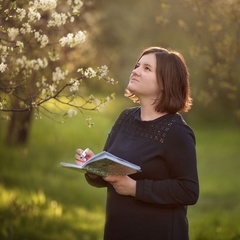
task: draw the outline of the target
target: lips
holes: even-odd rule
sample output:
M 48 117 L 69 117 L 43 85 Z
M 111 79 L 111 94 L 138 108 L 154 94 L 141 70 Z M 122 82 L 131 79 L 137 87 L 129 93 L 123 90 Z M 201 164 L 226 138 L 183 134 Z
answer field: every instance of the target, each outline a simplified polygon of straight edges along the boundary
M 130 81 L 131 82 L 139 82 L 139 80 L 135 78 L 131 78 Z

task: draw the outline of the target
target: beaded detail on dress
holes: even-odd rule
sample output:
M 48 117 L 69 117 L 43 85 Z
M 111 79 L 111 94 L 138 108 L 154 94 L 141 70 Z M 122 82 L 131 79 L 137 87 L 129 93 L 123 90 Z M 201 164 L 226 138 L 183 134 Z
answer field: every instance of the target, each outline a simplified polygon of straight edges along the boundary
M 141 121 L 137 116 L 138 112 L 139 113 L 137 108 L 132 108 L 124 111 L 120 118 L 119 118 L 117 123 L 116 126 L 117 127 L 119 131 L 127 133 L 129 136 L 145 138 L 147 141 L 151 141 L 163 143 L 166 137 L 168 132 L 173 125 L 174 123 L 178 122 L 178 118 L 176 114 L 172 114 L 166 115 L 158 119 L 156 119 L 152 121 Z

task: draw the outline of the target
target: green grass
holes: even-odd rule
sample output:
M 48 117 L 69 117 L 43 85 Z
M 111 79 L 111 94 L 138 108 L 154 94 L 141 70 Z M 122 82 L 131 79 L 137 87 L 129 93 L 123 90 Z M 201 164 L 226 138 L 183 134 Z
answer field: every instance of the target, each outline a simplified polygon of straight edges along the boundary
M 196 128 L 196 133 L 198 140 L 197 146 L 199 174 L 201 190 L 200 198 L 198 204 L 190 209 L 189 217 L 190 217 L 192 224 L 191 233 L 194 239 L 201 240 L 199 239 L 233 240 L 240 239 L 240 192 L 239 190 L 240 180 L 239 176 L 240 164 L 239 158 L 240 154 L 240 129 L 238 126 L 230 125 L 227 122 L 226 125 L 222 124 L 210 127 L 203 126 Z
M 93 188 L 86 183 L 83 175 L 60 167 L 58 162 L 65 161 L 74 161 L 75 149 L 79 147 L 85 148 L 89 147 L 95 152 L 101 151 L 111 126 L 124 104 L 116 100 L 102 114 L 92 113 L 95 124 L 93 128 L 89 128 L 83 118 L 79 116 L 68 120 L 65 124 L 59 124 L 47 119 L 37 120 L 33 122 L 29 144 L 24 147 L 12 149 L 0 144 L 0 240 L 15 239 L 55 240 L 59 239 L 78 240 L 102 240 L 104 221 L 105 189 Z M 197 205 L 189 207 L 190 236 L 192 240 L 235 240 L 240 239 L 240 193 L 239 189 L 240 181 L 239 175 L 240 163 L 239 158 L 240 130 L 238 126 L 232 125 L 219 124 L 212 126 L 201 124 L 196 124 L 193 120 L 192 125 L 196 133 L 199 175 L 201 190 L 200 198 Z M 1 122 L 1 131 L 0 136 L 2 141 L 5 131 L 6 122 Z

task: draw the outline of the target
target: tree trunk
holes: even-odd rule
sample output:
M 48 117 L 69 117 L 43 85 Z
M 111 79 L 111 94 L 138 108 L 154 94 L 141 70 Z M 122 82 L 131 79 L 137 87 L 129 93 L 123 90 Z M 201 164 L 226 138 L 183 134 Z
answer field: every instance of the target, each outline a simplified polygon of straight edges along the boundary
M 13 112 L 9 124 L 7 133 L 6 140 L 7 145 L 12 146 L 17 146 L 26 144 L 27 142 L 30 130 L 32 116 L 33 110 L 30 110 L 26 112 Z

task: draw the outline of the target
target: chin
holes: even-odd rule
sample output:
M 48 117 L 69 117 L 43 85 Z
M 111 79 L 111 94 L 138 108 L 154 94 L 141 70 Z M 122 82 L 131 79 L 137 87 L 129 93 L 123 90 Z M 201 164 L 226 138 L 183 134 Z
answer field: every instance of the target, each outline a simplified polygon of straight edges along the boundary
M 134 88 L 131 83 L 129 83 L 126 89 L 132 92 L 134 92 Z

